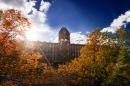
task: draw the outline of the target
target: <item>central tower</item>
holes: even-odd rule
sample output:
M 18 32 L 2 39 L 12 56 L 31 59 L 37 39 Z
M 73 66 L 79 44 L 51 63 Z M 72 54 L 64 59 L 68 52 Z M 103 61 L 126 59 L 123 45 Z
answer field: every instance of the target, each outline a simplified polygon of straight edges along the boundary
M 62 27 L 60 31 L 59 32 L 59 43 L 62 45 L 66 45 L 70 44 L 70 34 L 66 27 Z
M 70 48 L 70 34 L 66 27 L 62 27 L 60 31 L 59 32 L 59 44 L 60 48 L 58 49 L 60 50 L 59 54 L 60 52 L 59 57 L 60 57 L 59 60 L 62 61 L 68 61 L 69 59 L 69 54 L 70 50 L 69 52 Z

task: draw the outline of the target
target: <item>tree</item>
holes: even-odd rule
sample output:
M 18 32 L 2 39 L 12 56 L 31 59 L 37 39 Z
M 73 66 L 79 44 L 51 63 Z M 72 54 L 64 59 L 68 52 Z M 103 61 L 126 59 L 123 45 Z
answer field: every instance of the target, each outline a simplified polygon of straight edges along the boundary
M 103 82 L 106 83 L 105 86 L 123 86 L 121 85 L 129 86 L 130 82 L 129 80 L 130 78 L 129 72 L 127 71 L 130 71 L 129 68 L 130 70 L 129 66 L 130 68 L 129 64 L 130 66 L 129 60 L 130 62 L 129 53 L 129 49 L 127 47 L 127 39 L 128 41 L 127 35 L 128 35 L 126 31 L 123 29 L 121 29 L 117 31 L 116 36 L 117 42 L 116 40 L 117 44 L 116 42 L 116 47 L 119 47 L 115 50 L 119 51 L 115 54 L 117 54 L 116 58 L 110 63 L 114 64 L 111 71 L 109 75 L 107 76 L 106 81 Z
M 1 56 L 6 54 L 3 53 L 9 54 L 9 52 L 10 52 L 16 48 L 16 41 L 17 37 L 22 36 L 24 36 L 24 32 L 26 29 L 24 28 L 28 27 L 30 23 L 29 22 L 27 18 L 22 15 L 20 11 L 12 9 L 8 9 L 10 10 L 6 10 L 2 11 L 1 9 L 0 14 L 1 19 L 0 28 L 0 52 L 1 52 L 0 54 Z
M 74 59 L 71 63 L 65 65 L 61 65 L 58 70 L 61 85 L 69 86 L 73 85 L 84 86 L 123 86 L 123 85 L 127 86 L 130 84 L 129 81 L 130 76 L 129 75 L 129 64 L 130 60 L 129 57 L 128 50 L 125 46 L 125 45 L 124 41 L 126 40 L 125 37 L 125 32 L 121 31 L 121 34 L 117 33 L 118 35 L 107 33 L 101 33 L 100 30 L 97 29 L 89 34 L 88 42 L 85 47 L 81 49 L 81 52 L 79 58 Z
M 10 10 L 1 10 L 0 13 L 0 20 L 1 18 L 0 23 L 0 75 L 8 76 L 12 76 L 17 74 L 19 66 L 18 66 L 20 50 L 17 42 L 17 37 L 24 36 L 24 31 L 27 29 L 24 29 L 30 25 L 30 24 L 27 18 L 22 15 L 20 11 L 12 9 L 8 9 Z

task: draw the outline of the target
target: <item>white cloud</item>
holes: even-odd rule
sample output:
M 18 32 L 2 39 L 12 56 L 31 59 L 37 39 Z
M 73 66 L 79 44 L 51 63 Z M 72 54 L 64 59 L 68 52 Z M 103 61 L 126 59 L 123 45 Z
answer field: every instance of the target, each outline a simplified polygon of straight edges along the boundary
M 32 23 L 32 27 L 31 31 L 28 31 L 27 34 L 27 36 L 28 34 L 27 39 L 29 39 L 33 41 L 39 40 L 40 41 L 52 41 L 52 40 L 51 38 L 55 36 L 52 36 L 56 34 L 53 32 L 56 32 L 52 29 L 53 28 L 49 26 L 46 22 L 47 18 L 47 14 L 46 14 L 51 4 L 48 2 L 46 2 L 42 1 L 40 7 L 39 11 L 32 6 L 36 5 L 34 3 L 36 2 L 30 1 L 32 2 L 28 2 L 26 5 L 28 6 L 26 6 L 27 8 L 30 7 L 28 11 L 29 12 L 30 12 L 32 13 L 28 15 L 28 17 L 31 21 Z
M 82 34 L 82 32 L 73 32 L 75 33 L 71 33 L 70 36 L 71 43 L 78 44 L 85 44 L 87 39 L 86 35 Z
M 48 11 L 51 4 L 48 2 L 41 1 L 43 2 L 41 2 L 40 11 L 48 12 L 46 11 Z
M 22 8 L 25 4 L 26 0 L 0 0 L 0 9 L 5 9 L 16 8 L 14 9 Z
M 103 29 L 102 32 L 110 32 L 114 33 L 123 26 L 125 27 L 127 24 L 128 23 L 130 22 L 130 11 L 128 11 L 118 17 L 117 19 L 114 19 L 110 26 Z
M 0 0 L 0 9 L 12 9 L 12 8 L 16 9 L 21 10 L 22 14 L 23 14 L 27 17 L 28 17 L 32 24 L 32 26 L 30 30 L 26 33 L 27 39 L 34 41 L 43 41 L 54 42 L 58 42 L 58 29 L 54 30 L 54 28 L 53 28 L 47 24 L 46 19 L 47 21 L 47 10 L 48 12 L 50 5 L 51 7 L 51 3 L 47 2 L 46 2 L 43 0 L 41 2 L 40 8 L 39 11 L 35 8 L 34 8 L 36 1 L 34 0 L 28 0 L 30 2 L 27 2 L 27 0 L 4 0 Z M 71 33 L 71 43 L 78 44 L 76 43 L 82 44 L 86 43 L 86 36 L 84 35 L 80 32 L 73 32 L 75 33 Z
M 49 8 L 52 5 L 48 2 L 46 2 L 42 0 L 41 3 L 39 11 L 35 8 L 34 8 L 36 1 L 34 0 L 27 0 L 29 1 L 25 0 L 0 0 L 0 9 L 10 9 L 15 8 L 13 9 L 21 10 L 22 14 L 23 14 L 31 21 L 32 25 L 31 29 L 26 33 L 27 37 L 27 39 L 29 39 L 33 41 L 39 40 L 40 41 L 51 41 L 51 37 L 50 39 L 51 35 L 53 38 L 55 36 L 52 36 L 54 34 L 55 35 L 54 30 L 52 30 L 52 26 L 51 28 L 46 22 L 47 18 L 47 12 Z

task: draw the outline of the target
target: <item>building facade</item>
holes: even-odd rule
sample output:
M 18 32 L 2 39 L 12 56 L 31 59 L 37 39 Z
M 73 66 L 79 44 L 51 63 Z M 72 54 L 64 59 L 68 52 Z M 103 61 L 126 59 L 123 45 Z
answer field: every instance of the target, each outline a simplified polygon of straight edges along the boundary
M 45 57 L 48 62 L 54 65 L 55 65 L 59 64 L 64 63 L 79 56 L 80 54 L 80 49 L 85 45 L 77 44 L 71 44 L 70 41 L 70 34 L 68 30 L 64 27 L 63 26 L 59 32 L 59 42 L 57 43 L 51 43 L 41 42 L 39 47 L 40 47 L 41 50 L 39 51 L 43 52 L 42 55 L 43 53 Z

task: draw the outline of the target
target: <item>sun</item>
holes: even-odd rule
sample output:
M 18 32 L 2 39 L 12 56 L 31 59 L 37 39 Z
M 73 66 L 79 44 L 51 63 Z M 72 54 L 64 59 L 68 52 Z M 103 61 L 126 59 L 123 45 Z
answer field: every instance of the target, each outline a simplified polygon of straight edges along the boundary
M 36 41 L 37 40 L 37 36 L 38 34 L 36 30 L 35 29 L 31 29 L 27 31 L 26 30 L 25 36 L 27 40 L 32 41 Z

